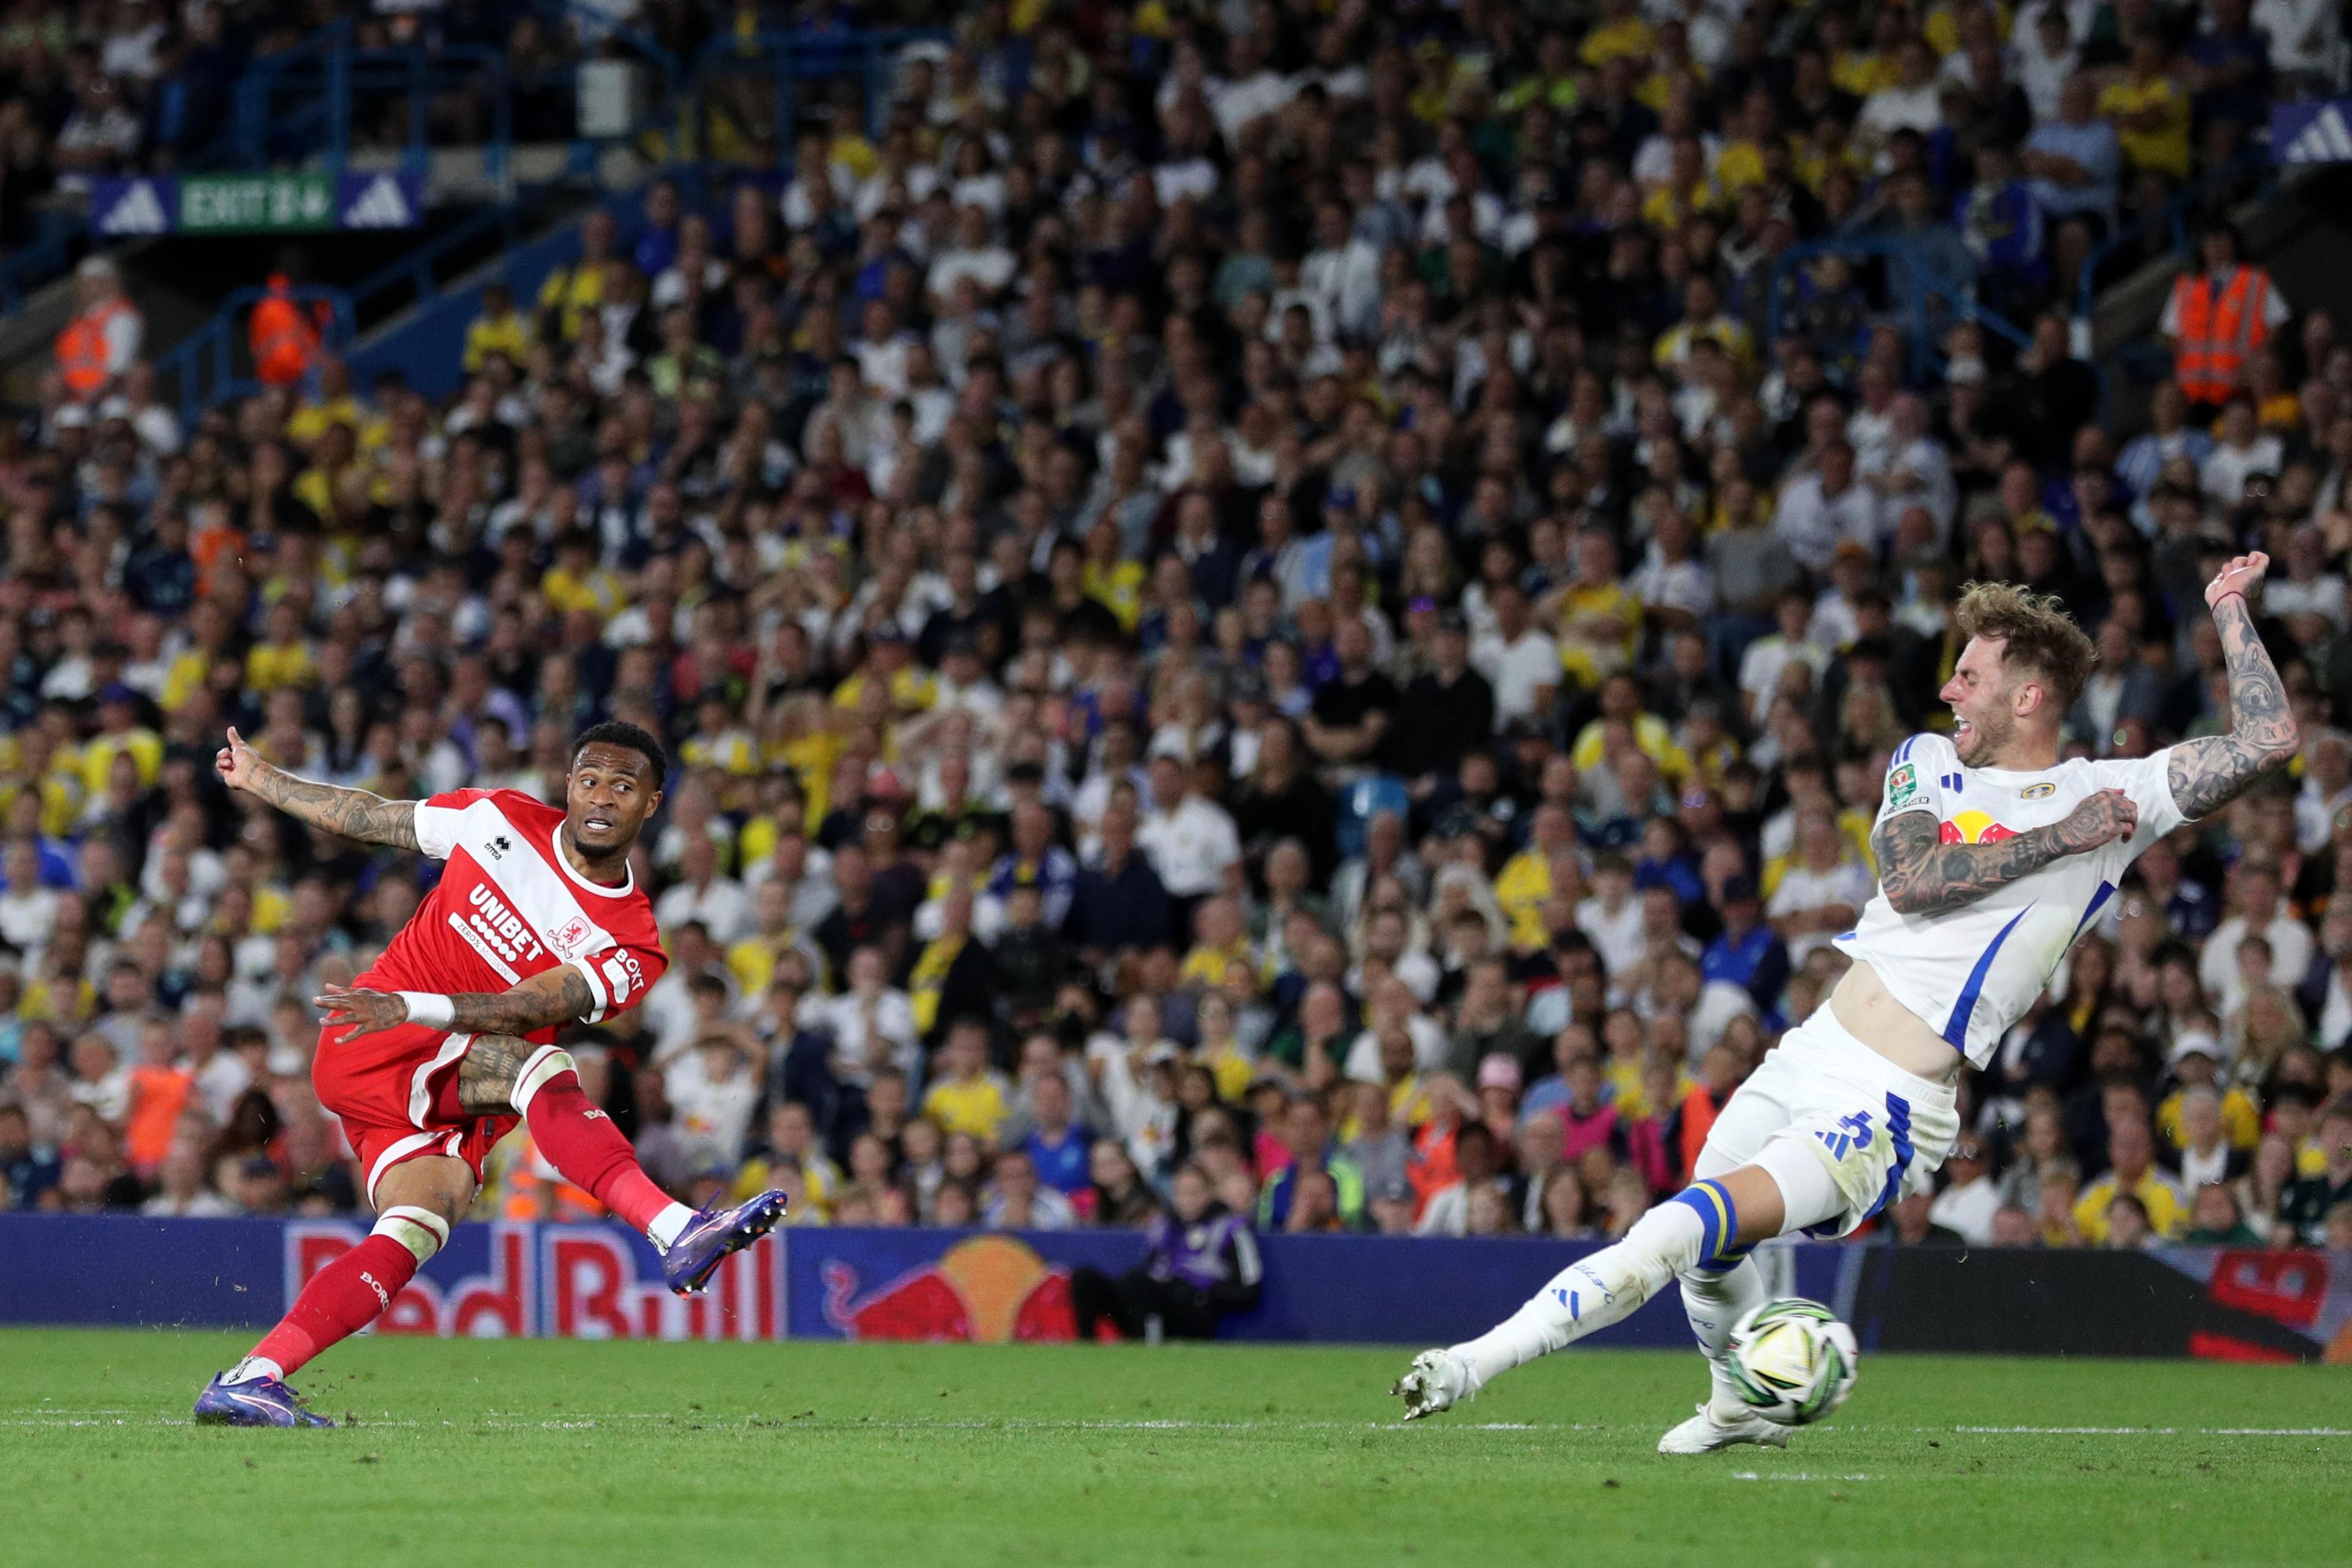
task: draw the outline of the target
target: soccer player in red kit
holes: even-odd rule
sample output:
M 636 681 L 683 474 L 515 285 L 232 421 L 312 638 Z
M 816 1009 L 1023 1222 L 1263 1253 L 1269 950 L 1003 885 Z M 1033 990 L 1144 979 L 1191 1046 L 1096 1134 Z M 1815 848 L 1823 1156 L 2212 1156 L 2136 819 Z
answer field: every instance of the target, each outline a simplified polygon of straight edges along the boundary
M 341 1119 L 378 1221 L 369 1237 L 313 1276 L 285 1316 L 236 1367 L 213 1379 L 194 1407 L 199 1421 L 244 1426 L 322 1426 L 283 1380 L 316 1354 L 376 1320 L 474 1202 L 487 1153 L 520 1120 L 555 1169 L 656 1243 L 671 1289 L 698 1292 L 727 1255 L 754 1243 L 783 1217 L 785 1195 L 772 1190 L 740 1205 L 693 1211 L 669 1198 L 638 1166 L 629 1142 L 583 1093 L 572 1059 L 554 1041 L 559 1028 L 576 1020 L 595 1023 L 637 1004 L 667 966 L 649 900 L 635 883 L 627 855 L 659 802 L 667 763 L 658 741 L 633 724 L 604 722 L 579 736 L 562 810 L 515 791 L 460 790 L 410 803 L 299 779 L 262 761 L 232 729 L 216 762 L 222 779 L 310 825 L 352 839 L 419 851 L 446 863 L 442 878 L 368 972 L 315 1000 L 326 1016 L 312 1068 L 319 1100 Z

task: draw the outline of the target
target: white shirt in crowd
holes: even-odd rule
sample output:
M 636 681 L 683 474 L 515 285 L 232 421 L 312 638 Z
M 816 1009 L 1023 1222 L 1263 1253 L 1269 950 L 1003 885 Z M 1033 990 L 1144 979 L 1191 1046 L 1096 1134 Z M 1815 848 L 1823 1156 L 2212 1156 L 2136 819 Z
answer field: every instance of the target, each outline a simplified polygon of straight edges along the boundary
M 1956 1231 L 1969 1246 L 1991 1246 L 1993 1239 L 1993 1215 L 2001 1205 L 1998 1185 L 1988 1174 L 1967 1184 L 1954 1184 L 1936 1197 L 1928 1212 L 1931 1223 Z
M 2238 950 L 2251 931 L 2244 916 L 2233 915 L 2222 921 L 2207 940 L 2199 962 L 2199 977 L 2210 995 L 2218 999 L 2223 1011 L 2232 1011 L 2243 995 L 2238 963 Z M 2272 949 L 2271 983 L 2292 991 L 2306 975 L 2315 952 L 2311 929 L 2281 910 L 2259 933 L 2267 940 Z
M 1474 640 L 1470 653 L 1471 663 L 1494 688 L 1496 721 L 1498 729 L 1536 713 L 1541 692 L 1557 688 L 1562 673 L 1558 643 L 1549 635 L 1529 628 L 1507 644 L 1497 632 Z
M 1240 859 L 1240 847 L 1234 822 L 1223 807 L 1197 795 L 1187 795 L 1173 810 L 1154 810 L 1137 828 L 1136 839 L 1171 897 L 1184 899 L 1202 897 L 1222 890 L 1225 872 Z
M 666 932 L 689 921 L 701 921 L 712 941 L 723 948 L 751 934 L 754 920 L 752 902 L 741 885 L 730 878 L 716 877 L 699 889 L 689 882 L 681 882 L 667 889 L 655 903 L 656 922 Z
M 761 1090 L 758 1076 L 739 1063 L 730 1077 L 712 1077 L 709 1059 L 718 1053 L 698 1049 L 685 1052 L 664 1070 L 664 1090 L 673 1109 L 675 1127 L 698 1168 L 722 1164 L 731 1169 L 741 1160 L 746 1133 Z
M 1775 918 L 1809 912 L 1834 905 L 1846 905 L 1858 914 L 1873 895 L 1873 878 L 1856 862 L 1847 858 L 1822 871 L 1813 871 L 1801 862 L 1787 867 L 1766 909 L 1769 915 Z M 1787 942 L 1791 966 L 1801 966 L 1811 952 L 1832 942 L 1836 932 L 1807 932 L 1795 935 Z

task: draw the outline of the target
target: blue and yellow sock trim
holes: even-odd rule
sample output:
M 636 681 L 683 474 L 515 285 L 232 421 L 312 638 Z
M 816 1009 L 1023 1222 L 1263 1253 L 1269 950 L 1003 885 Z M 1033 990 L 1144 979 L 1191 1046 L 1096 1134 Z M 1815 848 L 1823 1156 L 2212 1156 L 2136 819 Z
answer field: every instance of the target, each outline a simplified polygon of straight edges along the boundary
M 1689 1207 L 1699 1217 L 1702 1227 L 1702 1241 L 1697 1267 L 1712 1270 L 1726 1271 L 1746 1258 L 1751 1247 L 1738 1245 L 1738 1215 L 1732 1196 L 1720 1182 L 1709 1179 L 1696 1182 L 1671 1200 Z

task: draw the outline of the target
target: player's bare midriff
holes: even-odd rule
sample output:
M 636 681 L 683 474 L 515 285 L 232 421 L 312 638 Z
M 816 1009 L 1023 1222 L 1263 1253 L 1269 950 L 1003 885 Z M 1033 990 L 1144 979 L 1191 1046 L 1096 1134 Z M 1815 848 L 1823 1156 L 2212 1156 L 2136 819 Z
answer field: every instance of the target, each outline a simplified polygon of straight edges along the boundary
M 1854 961 L 1832 991 L 1828 1002 L 1838 1022 L 1857 1039 L 1907 1072 L 1940 1084 L 1956 1079 L 1966 1059 L 1927 1023 L 1894 997 L 1868 963 Z

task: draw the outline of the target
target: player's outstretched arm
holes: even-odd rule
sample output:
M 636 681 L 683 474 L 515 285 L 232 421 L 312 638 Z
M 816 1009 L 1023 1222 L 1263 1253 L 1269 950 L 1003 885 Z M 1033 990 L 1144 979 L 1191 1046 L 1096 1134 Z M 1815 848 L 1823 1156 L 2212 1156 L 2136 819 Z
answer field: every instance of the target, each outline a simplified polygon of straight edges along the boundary
M 442 994 L 407 992 L 387 993 L 330 986 L 313 1001 L 329 1027 L 349 1026 L 342 1044 L 409 1021 L 453 1031 L 518 1036 L 590 1016 L 599 1005 L 586 979 L 575 966 L 565 964 L 528 978 L 504 992 Z
M 2062 821 L 1987 844 L 1942 843 L 1939 820 L 1931 812 L 1911 811 L 1886 819 L 1874 833 L 1872 844 L 1879 860 L 1882 890 L 1898 914 L 1936 916 L 1960 909 L 2063 857 L 2084 852 L 2132 834 L 2137 828 L 2137 806 L 2121 790 L 2104 790 L 2086 797 Z
M 2230 733 L 2185 742 L 2169 750 L 2168 782 L 2179 808 L 2189 819 L 2204 817 L 2248 789 L 2261 775 L 2290 763 L 2300 746 L 2299 731 L 2280 677 L 2255 628 L 2247 595 L 2261 583 L 2268 564 L 2267 555 L 2258 552 L 2233 560 L 2205 589 L 2225 653 L 2232 721 Z
M 300 779 L 264 761 L 232 727 L 227 730 L 227 743 L 216 755 L 216 768 L 227 787 L 249 793 L 304 823 L 360 842 L 382 844 L 412 850 L 418 848 L 415 803 L 388 801 L 367 791 L 340 787 Z

